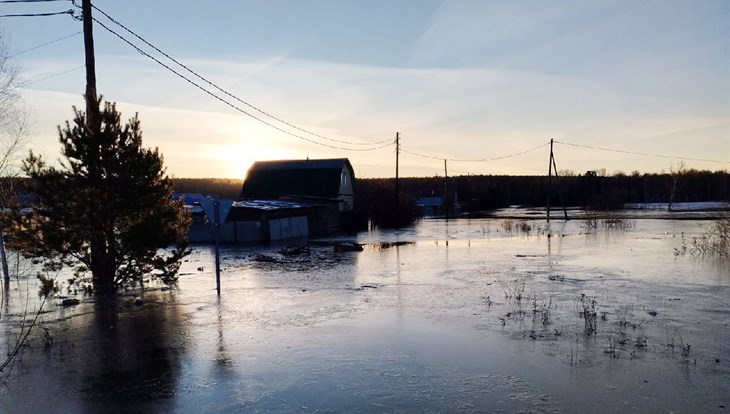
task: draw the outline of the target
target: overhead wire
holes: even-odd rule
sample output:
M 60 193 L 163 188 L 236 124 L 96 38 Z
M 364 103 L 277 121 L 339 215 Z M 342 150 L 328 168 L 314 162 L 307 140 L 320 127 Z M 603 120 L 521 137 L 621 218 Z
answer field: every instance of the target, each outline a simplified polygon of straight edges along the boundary
M 392 140 L 388 140 L 386 144 L 370 148 L 349 148 L 323 143 L 322 142 L 307 138 L 282 128 L 267 121 L 226 100 L 205 88 L 158 59 L 143 50 L 95 18 L 91 18 L 103 28 L 133 48 L 142 55 L 151 59 L 166 69 L 195 87 L 212 97 L 237 111 L 281 132 L 305 141 L 318 145 L 334 149 L 349 151 L 356 151 L 360 152 L 377 150 L 389 146 L 393 144 Z
M 405 150 L 401 148 L 400 151 L 408 154 L 424 158 L 439 160 L 445 160 L 455 162 L 484 162 L 495 161 L 514 157 L 531 152 L 544 147 L 548 146 L 551 142 L 547 142 L 531 148 L 530 149 L 507 155 L 496 157 L 491 158 L 471 159 L 466 159 L 450 158 L 431 156 L 416 152 Z
M 0 4 L 5 3 L 32 3 L 51 2 L 72 1 L 70 0 L 0 0 Z
M 556 140 L 552 142 L 559 144 L 576 147 L 609 152 L 613 152 L 632 155 L 655 157 L 661 158 L 694 161 L 718 163 L 728 163 L 728 161 L 724 161 L 718 160 L 697 158 L 674 156 L 667 155 L 646 153 L 601 147 L 570 143 Z
M 39 13 L 10 14 L 0 15 L 0 18 L 15 17 L 43 17 L 61 15 L 68 14 L 73 15 L 75 11 L 70 9 L 66 11 L 57 12 Z
M 191 69 L 187 66 L 163 51 L 121 23 L 99 8 L 92 4 L 92 7 L 112 22 L 126 31 L 148 46 L 167 58 L 184 69 L 188 72 L 208 85 L 216 89 L 227 96 L 268 117 L 294 129 L 305 133 L 328 141 L 351 145 L 379 145 L 393 140 L 389 139 L 376 142 L 356 142 L 332 138 L 317 133 L 300 127 L 276 116 L 234 95 Z
M 81 69 L 85 67 L 85 65 L 82 65 L 77 67 L 49 75 L 45 77 L 29 81 L 19 83 L 18 86 L 22 88 L 27 86 L 33 84 L 53 78 L 72 72 Z
M 47 46 L 83 33 L 83 31 L 79 31 L 56 39 L 36 46 L 26 49 L 20 51 L 14 52 L 5 57 L 10 58 Z

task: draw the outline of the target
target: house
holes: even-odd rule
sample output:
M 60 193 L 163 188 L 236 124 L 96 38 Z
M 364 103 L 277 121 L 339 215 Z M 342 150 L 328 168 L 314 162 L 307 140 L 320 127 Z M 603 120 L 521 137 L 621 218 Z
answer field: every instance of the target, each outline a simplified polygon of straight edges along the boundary
M 355 180 L 354 171 L 348 159 L 338 159 L 257 161 L 250 167 L 242 188 L 241 199 L 308 199 L 320 202 L 326 201 L 337 202 L 339 211 L 354 211 Z
M 240 200 L 233 208 L 233 214 L 229 220 L 237 221 L 257 215 L 260 217 L 259 224 L 265 227 L 264 220 L 271 224 L 270 219 L 280 220 L 286 217 L 306 217 L 309 236 L 319 236 L 336 234 L 342 230 L 355 230 L 364 227 L 362 223 L 366 223 L 365 215 L 355 210 L 355 196 L 356 182 L 353 168 L 347 158 L 333 159 L 258 161 L 252 165 L 243 184 Z M 276 233 L 271 227 L 261 233 L 264 241 L 271 240 Z M 272 203 L 272 201 L 287 201 L 293 203 L 296 207 Z M 267 210 L 263 210 L 258 206 L 265 206 Z

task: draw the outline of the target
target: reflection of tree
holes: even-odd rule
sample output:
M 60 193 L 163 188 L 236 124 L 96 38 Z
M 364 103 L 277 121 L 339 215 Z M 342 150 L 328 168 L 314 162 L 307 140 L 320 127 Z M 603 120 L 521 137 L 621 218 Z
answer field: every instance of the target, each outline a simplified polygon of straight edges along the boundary
M 154 411 L 165 411 L 172 401 L 180 371 L 181 352 L 185 349 L 184 334 L 176 321 L 180 318 L 176 305 L 169 303 L 159 306 L 152 302 L 141 307 L 119 311 L 116 306 L 100 306 L 93 314 L 91 323 L 78 327 L 83 332 L 74 332 L 74 338 L 86 338 L 80 341 L 74 341 L 76 348 L 69 364 L 83 367 L 78 386 L 89 402 L 89 412 L 98 412 L 102 407 L 125 411 L 137 411 L 146 405 L 154 407 Z

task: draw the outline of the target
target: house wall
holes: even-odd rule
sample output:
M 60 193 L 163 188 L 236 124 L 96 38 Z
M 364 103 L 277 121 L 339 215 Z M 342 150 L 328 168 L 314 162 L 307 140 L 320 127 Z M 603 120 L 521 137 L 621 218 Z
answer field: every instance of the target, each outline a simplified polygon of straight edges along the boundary
M 269 232 L 270 240 L 279 240 L 291 238 L 307 237 L 309 234 L 309 225 L 307 216 L 297 216 L 295 217 L 287 217 L 269 220 Z
M 229 240 L 235 242 L 257 242 L 262 241 L 261 222 L 259 221 L 240 221 L 236 222 L 230 222 L 232 230 L 232 236 Z
M 354 179 L 355 179 L 353 170 L 346 165 L 343 169 L 341 175 L 339 193 L 338 199 L 344 201 L 340 204 L 339 211 L 352 211 L 354 208 Z

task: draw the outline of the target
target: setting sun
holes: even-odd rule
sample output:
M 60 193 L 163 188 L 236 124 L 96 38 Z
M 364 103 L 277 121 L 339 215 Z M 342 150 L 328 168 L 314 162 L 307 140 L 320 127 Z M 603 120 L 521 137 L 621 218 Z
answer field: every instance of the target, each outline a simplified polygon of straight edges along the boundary
M 216 159 L 220 160 L 224 164 L 231 177 L 244 179 L 249 168 L 255 161 L 268 160 L 274 160 L 292 158 L 293 156 L 289 150 L 282 148 L 266 146 L 248 145 L 231 145 L 222 147 L 215 155 Z

